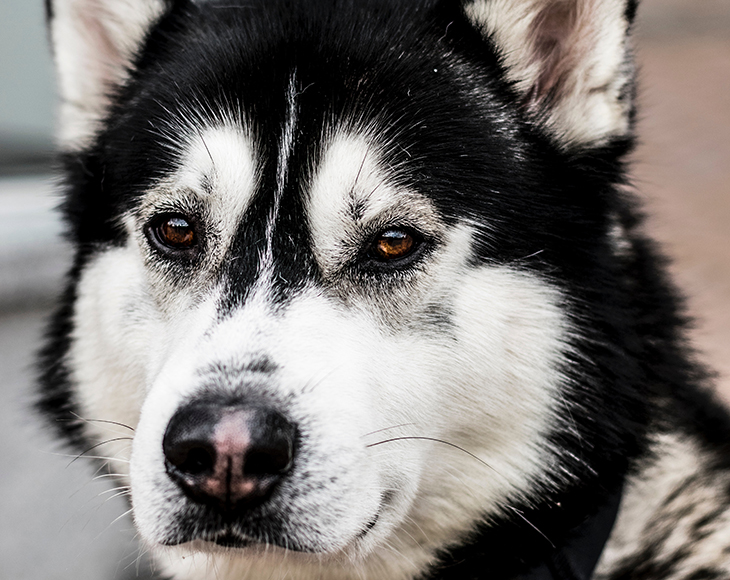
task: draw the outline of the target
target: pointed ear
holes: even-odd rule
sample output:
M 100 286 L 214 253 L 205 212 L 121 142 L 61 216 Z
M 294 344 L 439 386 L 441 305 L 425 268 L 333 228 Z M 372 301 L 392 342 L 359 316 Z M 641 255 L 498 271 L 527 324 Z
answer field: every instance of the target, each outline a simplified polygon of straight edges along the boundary
M 633 65 L 629 37 L 637 0 L 465 0 L 465 13 L 470 20 L 496 48 L 506 69 L 508 78 L 522 97 L 525 109 L 536 120 L 566 149 L 595 146 L 629 133 L 633 93 Z
M 166 6 L 165 0 L 47 0 L 47 11 L 57 73 L 58 85 L 61 102 L 59 126 L 59 142 L 65 150 L 81 148 L 88 144 L 110 104 L 109 93 L 126 79 L 129 67 L 150 28 L 162 15 Z

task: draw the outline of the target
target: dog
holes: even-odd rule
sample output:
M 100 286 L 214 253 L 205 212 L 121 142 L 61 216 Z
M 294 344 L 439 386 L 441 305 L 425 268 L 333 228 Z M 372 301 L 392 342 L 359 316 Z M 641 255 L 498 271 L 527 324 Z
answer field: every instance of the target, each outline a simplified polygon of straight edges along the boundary
M 77 251 L 41 355 L 40 408 L 77 451 L 98 457 L 128 490 L 136 528 L 163 576 L 175 579 L 408 580 L 704 580 L 730 578 L 730 421 L 686 341 L 686 316 L 656 248 L 645 236 L 626 166 L 635 138 L 635 77 L 631 44 L 635 0 L 48 0 L 47 9 L 61 98 L 59 142 L 68 235 Z

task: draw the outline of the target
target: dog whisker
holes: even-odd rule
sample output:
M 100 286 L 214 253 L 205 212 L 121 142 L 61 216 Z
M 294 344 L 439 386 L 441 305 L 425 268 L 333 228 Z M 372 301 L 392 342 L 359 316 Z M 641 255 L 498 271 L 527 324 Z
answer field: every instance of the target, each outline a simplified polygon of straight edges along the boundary
M 138 543 L 137 556 L 132 559 L 124 568 L 125 571 L 130 569 L 133 566 L 135 566 L 135 573 L 138 578 L 140 574 L 140 569 L 141 563 L 143 559 L 149 552 L 149 548 L 145 547 Z M 137 532 L 132 539 L 137 540 L 139 535 Z
M 399 428 L 409 426 L 415 426 L 417 423 L 405 423 L 401 424 L 383 428 L 369 432 L 361 436 L 363 438 L 379 433 Z
M 43 452 L 53 456 L 66 458 L 83 459 L 95 459 L 111 461 L 116 461 L 124 463 L 129 463 L 129 460 L 117 457 L 96 455 L 88 455 L 76 454 L 52 452 L 45 451 Z M 103 469 L 107 466 L 101 465 L 98 469 Z
M 79 420 L 83 422 L 90 423 L 100 423 L 114 425 L 122 427 L 134 432 L 135 430 L 134 428 L 124 423 L 116 421 L 103 419 L 93 419 L 85 418 L 73 412 L 69 413 Z
M 394 437 L 366 445 L 367 448 L 373 447 L 393 442 L 410 440 L 427 441 L 439 443 L 456 449 L 468 455 L 484 465 L 499 475 L 499 472 L 491 465 L 480 457 L 458 445 L 445 440 L 433 437 L 421 436 L 403 436 L 399 437 Z
M 522 512 L 518 509 L 512 506 L 507 505 L 508 510 L 509 509 L 519 517 L 539 534 L 554 548 L 556 548 L 554 544 L 542 531 L 526 518 Z
M 74 459 L 66 466 L 68 467 L 76 461 L 81 458 L 98 458 L 112 460 L 119 460 L 116 458 L 94 456 L 87 455 L 88 452 L 93 450 L 99 447 L 113 442 L 127 440 L 131 441 L 134 438 L 130 437 L 117 437 L 100 442 L 93 445 L 84 451 L 74 457 Z
M 118 497 L 131 496 L 131 489 L 126 489 L 108 497 L 109 498 L 105 498 L 105 503 L 113 500 L 117 498 Z
M 132 513 L 133 509 L 132 507 L 125 511 L 109 523 L 94 539 L 97 540 L 105 533 L 118 521 L 128 516 Z
M 104 474 L 101 474 L 97 475 L 92 478 L 92 481 L 95 481 L 105 479 L 113 479 L 126 477 L 126 475 L 125 474 L 117 473 L 108 473 Z
M 102 491 L 97 494 L 97 498 L 108 494 L 117 492 L 122 491 L 130 491 L 131 487 L 128 485 L 122 485 L 124 486 L 119 486 Z
M 100 460 L 112 462 L 130 463 L 129 460 L 116 457 L 109 456 L 95 455 L 75 455 L 77 456 L 67 454 L 62 456 L 67 457 L 74 457 L 74 460 L 68 464 L 69 466 L 77 459 L 81 459 Z
M 404 520 L 410 523 L 419 530 L 419 531 L 424 538 L 428 539 L 428 535 L 423 529 L 416 519 L 409 515 L 404 518 Z

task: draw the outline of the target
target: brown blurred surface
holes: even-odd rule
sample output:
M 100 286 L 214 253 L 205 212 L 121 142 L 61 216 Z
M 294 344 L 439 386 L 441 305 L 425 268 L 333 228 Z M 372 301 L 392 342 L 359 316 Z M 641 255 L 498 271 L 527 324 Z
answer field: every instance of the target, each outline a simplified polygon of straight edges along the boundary
M 647 0 L 641 5 L 637 39 L 638 62 L 640 67 L 639 134 L 641 143 L 635 155 L 634 175 L 637 188 L 646 203 L 649 233 L 661 242 L 665 251 L 673 259 L 672 272 L 681 289 L 688 297 L 689 310 L 697 322 L 692 337 L 704 360 L 721 375 L 717 385 L 726 399 L 730 402 L 730 0 Z

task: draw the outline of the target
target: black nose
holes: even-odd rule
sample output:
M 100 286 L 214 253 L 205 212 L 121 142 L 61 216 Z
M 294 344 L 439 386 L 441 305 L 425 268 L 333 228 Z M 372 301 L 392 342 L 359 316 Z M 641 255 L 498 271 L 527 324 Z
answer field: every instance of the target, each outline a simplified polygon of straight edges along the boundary
M 168 474 L 190 498 L 197 502 L 212 505 L 223 511 L 230 511 L 243 506 L 248 507 L 266 500 L 277 483 L 291 470 L 294 458 L 296 429 L 282 414 L 270 408 L 255 406 L 222 404 L 207 401 L 190 403 L 178 410 L 168 424 L 163 441 L 163 448 Z

